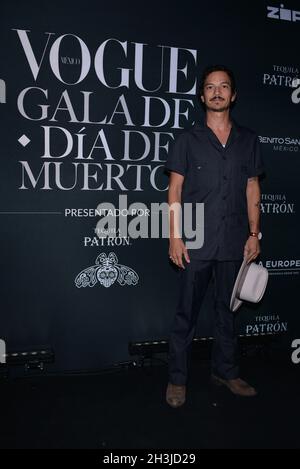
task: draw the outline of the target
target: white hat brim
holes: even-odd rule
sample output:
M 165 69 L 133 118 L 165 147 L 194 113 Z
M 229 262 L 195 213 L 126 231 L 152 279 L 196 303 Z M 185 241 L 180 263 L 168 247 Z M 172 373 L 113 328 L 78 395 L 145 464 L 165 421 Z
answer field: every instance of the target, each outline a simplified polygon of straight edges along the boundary
M 230 306 L 230 310 L 234 312 L 243 304 L 242 300 L 238 299 L 236 296 L 237 289 L 242 275 L 247 265 L 247 259 L 245 256 L 237 276 L 236 279 L 233 289 L 231 297 Z

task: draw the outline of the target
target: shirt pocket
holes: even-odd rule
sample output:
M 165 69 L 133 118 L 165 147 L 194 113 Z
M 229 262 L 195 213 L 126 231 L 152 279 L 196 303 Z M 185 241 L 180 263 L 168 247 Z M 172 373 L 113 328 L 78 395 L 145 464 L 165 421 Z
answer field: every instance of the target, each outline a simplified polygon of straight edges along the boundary
M 192 185 L 198 193 L 202 196 L 218 188 L 220 183 L 219 178 L 218 168 L 212 162 L 207 160 L 200 157 L 194 159 L 192 166 Z

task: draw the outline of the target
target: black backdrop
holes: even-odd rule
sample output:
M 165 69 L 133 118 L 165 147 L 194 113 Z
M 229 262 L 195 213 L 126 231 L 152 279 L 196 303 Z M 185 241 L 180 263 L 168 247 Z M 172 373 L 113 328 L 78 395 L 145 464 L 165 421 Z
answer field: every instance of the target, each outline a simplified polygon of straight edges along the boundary
M 249 335 L 282 331 L 287 339 L 287 347 L 300 333 L 299 307 L 295 299 L 299 285 L 299 219 L 298 215 L 300 154 L 299 116 L 300 104 L 291 82 L 298 74 L 300 65 L 297 50 L 300 27 L 298 3 L 289 1 L 282 12 L 278 2 L 257 1 L 246 5 L 230 1 L 173 3 L 167 2 L 86 2 L 80 7 L 73 2 L 17 2 L 13 0 L 2 5 L 1 31 L 1 196 L 0 203 L 1 243 L 1 304 L 0 337 L 6 341 L 7 351 L 52 347 L 55 353 L 55 370 L 95 369 L 128 359 L 128 341 L 167 339 L 177 298 L 177 273 L 168 260 L 168 244 L 166 239 L 132 239 L 106 240 L 98 247 L 94 231 L 98 217 L 65 217 L 65 209 L 96 208 L 101 202 L 112 202 L 117 208 L 119 194 L 127 195 L 128 203 L 143 202 L 149 209 L 152 202 L 166 202 L 167 177 L 162 170 L 172 139 L 202 116 L 196 95 L 201 71 L 208 64 L 225 63 L 235 71 L 238 88 L 238 101 L 233 113 L 237 121 L 255 130 L 259 134 L 267 175 L 262 182 L 262 230 L 264 235 L 260 261 L 270 269 L 269 289 L 260 305 L 240 309 L 240 333 Z M 137 285 L 121 285 L 116 281 L 106 288 L 97 281 L 94 287 L 77 288 L 75 278 L 82 270 L 93 265 L 100 254 L 116 253 L 119 263 L 135 271 L 139 278 Z M 197 336 L 211 336 L 212 291 L 210 287 L 201 312 Z M 101 270 L 113 281 L 117 272 L 111 265 L 100 263 Z

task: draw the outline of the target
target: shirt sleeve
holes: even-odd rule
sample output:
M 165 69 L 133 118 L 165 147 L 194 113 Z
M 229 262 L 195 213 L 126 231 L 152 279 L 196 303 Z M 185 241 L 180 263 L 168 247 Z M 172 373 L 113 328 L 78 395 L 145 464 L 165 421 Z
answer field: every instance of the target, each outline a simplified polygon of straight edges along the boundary
M 255 136 L 254 142 L 248 166 L 248 178 L 258 176 L 264 173 L 266 171 L 265 170 L 261 153 L 259 141 L 258 136 Z
M 169 152 L 167 160 L 165 164 L 165 168 L 168 172 L 173 171 L 178 173 L 184 176 L 186 175 L 187 167 L 187 152 L 186 135 L 181 133 L 173 143 Z

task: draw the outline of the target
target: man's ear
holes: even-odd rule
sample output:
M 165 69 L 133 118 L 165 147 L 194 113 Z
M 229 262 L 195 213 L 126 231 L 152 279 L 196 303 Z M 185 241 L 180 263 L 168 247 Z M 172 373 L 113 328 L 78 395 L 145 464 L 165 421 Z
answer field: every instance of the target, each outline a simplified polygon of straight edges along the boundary
M 202 95 L 200 95 L 200 98 L 203 103 L 204 103 L 204 96 Z
M 232 95 L 231 100 L 231 102 L 234 102 L 236 99 L 237 93 L 236 92 Z

